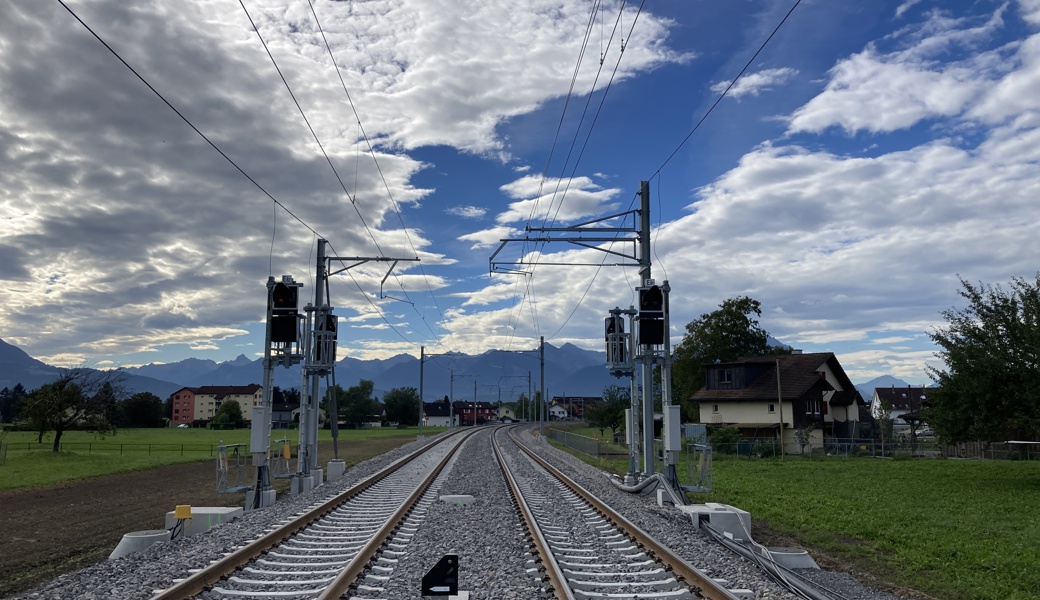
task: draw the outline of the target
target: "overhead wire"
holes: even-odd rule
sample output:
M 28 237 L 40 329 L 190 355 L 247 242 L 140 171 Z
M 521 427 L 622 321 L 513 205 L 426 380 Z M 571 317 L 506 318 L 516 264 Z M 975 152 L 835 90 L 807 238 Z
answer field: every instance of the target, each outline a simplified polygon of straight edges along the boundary
M 354 209 L 380 254 L 384 255 L 374 234 L 356 205 L 356 197 L 352 198 L 343 181 L 308 118 L 291 87 L 277 63 L 266 42 L 243 1 L 239 0 L 240 5 L 253 28 L 280 78 L 298 110 L 312 136 L 333 172 L 343 191 L 350 200 Z M 374 302 L 363 290 L 355 278 L 351 275 L 362 294 L 376 310 L 388 325 L 403 337 L 393 326 Z M 323 236 L 331 249 L 331 242 Z
M 280 208 L 298 222 L 315 236 L 328 239 L 323 235 L 297 215 L 282 202 L 275 197 L 239 165 L 225 152 L 193 123 L 169 100 L 129 63 L 73 10 L 62 0 L 56 1 L 120 62 L 187 125 L 262 193 L 272 201 L 274 207 Z M 369 301 L 394 331 L 401 335 L 385 317 L 369 297 Z M 273 274 L 273 257 L 269 262 L 269 271 Z
M 356 119 L 359 130 L 369 149 L 375 167 L 392 206 L 397 214 L 405 237 L 415 256 L 418 257 L 418 252 L 404 222 L 400 208 L 393 194 L 376 157 L 376 152 L 364 128 L 359 114 L 343 78 L 340 68 L 323 29 L 319 18 L 314 8 L 312 0 L 307 0 L 312 15 L 342 87 Z M 438 313 L 444 318 L 443 312 L 440 308 L 425 270 L 420 262 L 418 266 L 430 296 Z M 415 309 L 439 345 L 446 348 L 440 338 L 428 323 L 424 314 Z M 395 278 L 407 298 L 408 294 L 399 278 L 395 275 Z M 449 329 L 447 335 L 458 350 L 458 345 Z
M 595 85 L 598 80 L 603 68 L 602 61 L 598 69 L 593 86 L 590 91 L 581 118 L 577 127 L 560 177 L 557 182 L 557 187 L 550 202 L 550 207 L 546 213 L 546 217 L 551 212 L 561 182 L 566 178 L 567 182 L 563 193 L 549 222 L 549 226 L 555 223 L 562 208 L 564 198 L 589 142 L 593 131 L 600 115 L 613 81 L 617 73 L 624 54 L 625 47 L 622 41 L 618 56 L 609 79 L 600 96 L 600 101 L 588 129 L 582 146 L 571 170 L 570 177 L 566 177 L 566 169 L 581 129 L 595 90 Z M 597 270 L 590 282 L 589 286 L 578 301 L 573 310 L 554 335 L 548 339 L 553 339 L 569 321 L 583 301 L 602 269 L 602 264 Z M 625 5 L 623 0 L 614 27 L 608 40 L 607 51 L 620 25 Z M 645 0 L 640 3 L 629 31 L 630 40 L 642 10 Z M 534 278 L 533 273 L 538 263 L 537 257 L 530 267 L 530 277 Z M 526 295 L 521 300 L 521 311 L 518 311 L 517 323 L 522 312 L 522 305 L 526 299 Z M 542 242 L 540 246 L 544 247 L 546 242 Z M 527 287 L 530 289 L 530 280 Z M 606 257 L 601 261 L 605 263 Z M 620 238 L 620 233 L 615 235 Z
M 663 169 L 689 140 L 749 68 L 798 6 L 802 0 L 795 0 L 792 6 L 755 52 L 736 76 L 716 99 L 710 108 L 706 111 L 678 145 L 648 179 L 652 179 Z
M 242 175 L 276 205 L 307 229 L 316 235 L 320 235 L 317 231 L 276 198 L 232 159 L 195 125 L 161 93 L 153 86 L 98 34 L 85 22 L 62 0 L 55 0 L 72 16 L 100 43 L 118 60 L 129 70 L 170 109 Z

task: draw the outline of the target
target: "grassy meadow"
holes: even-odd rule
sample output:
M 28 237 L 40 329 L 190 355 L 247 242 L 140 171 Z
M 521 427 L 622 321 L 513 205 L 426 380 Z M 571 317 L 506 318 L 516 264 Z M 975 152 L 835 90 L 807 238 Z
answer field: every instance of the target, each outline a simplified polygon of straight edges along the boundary
M 249 429 L 225 430 L 161 428 L 157 429 L 125 429 L 101 439 L 87 431 L 72 431 L 64 433 L 61 440 L 62 452 L 51 452 L 53 433 L 45 436 L 43 445 L 37 443 L 37 434 L 32 432 L 7 432 L 3 441 L 7 447 L 6 460 L 0 467 L 0 490 L 30 488 L 109 474 L 146 469 L 177 463 L 215 460 L 216 447 L 221 444 L 249 444 Z M 352 452 L 352 448 L 364 443 L 380 453 L 415 440 L 418 432 L 417 427 L 405 428 L 377 428 L 358 430 L 340 430 L 338 439 L 341 457 L 351 463 L 367 458 L 373 454 Z M 320 460 L 331 459 L 331 431 L 319 430 Z M 284 435 L 295 446 L 298 434 L 297 430 L 275 430 L 271 437 L 273 443 Z M 432 435 L 445 429 L 424 427 L 423 433 Z
M 1038 598 L 1040 586 L 1040 461 L 996 461 L 941 459 L 889 459 L 822 457 L 796 457 L 759 459 L 733 458 L 717 453 L 713 460 L 714 486 L 713 493 L 691 495 L 691 502 L 722 502 L 750 511 L 754 523 L 763 523 L 776 532 L 796 540 L 812 554 L 823 554 L 894 585 L 908 587 L 945 600 L 1021 600 Z M 627 471 L 627 461 L 585 459 L 618 474 Z M 598 438 L 598 430 L 577 430 L 573 432 Z M 686 465 L 677 466 L 681 479 L 685 479 Z

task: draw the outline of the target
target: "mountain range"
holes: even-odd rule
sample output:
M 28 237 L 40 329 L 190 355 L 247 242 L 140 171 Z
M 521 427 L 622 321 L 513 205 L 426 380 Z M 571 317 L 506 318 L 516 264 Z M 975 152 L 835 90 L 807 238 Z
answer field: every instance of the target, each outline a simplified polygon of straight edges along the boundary
M 460 354 L 426 356 L 422 366 L 423 397 L 428 401 L 445 397 L 452 391 L 455 399 L 472 399 L 474 395 L 481 401 L 515 401 L 520 394 L 528 394 L 528 380 L 532 393 L 539 390 L 539 357 L 537 351 L 513 351 L 491 350 L 475 356 Z M 179 388 L 209 385 L 241 385 L 263 382 L 262 359 L 251 360 L 243 354 L 233 360 L 224 362 L 193 358 L 166 364 L 153 364 L 118 369 L 126 375 L 122 385 L 130 392 L 149 391 L 164 399 Z M 599 396 L 608 385 L 628 385 L 628 381 L 615 378 L 608 373 L 602 353 L 582 349 L 569 343 L 559 347 L 545 344 L 545 383 L 547 396 Z M 377 398 L 390 389 L 401 387 L 420 387 L 420 360 L 413 356 L 402 354 L 386 359 L 364 360 L 348 357 L 336 362 L 335 381 L 344 388 L 357 384 L 361 379 L 373 381 Z M 21 383 L 28 391 L 56 379 L 61 370 L 33 358 L 17 347 L 0 340 L 0 389 Z M 275 385 L 285 388 L 301 387 L 300 365 L 275 368 Z
M 423 397 L 429 402 L 452 394 L 454 399 L 472 399 L 475 393 L 478 400 L 511 402 L 528 392 L 528 377 L 532 392 L 539 391 L 539 359 L 537 351 L 513 351 L 491 350 L 475 356 L 461 354 L 427 355 L 422 366 Z M 243 354 L 233 360 L 224 362 L 193 358 L 166 364 L 153 364 L 118 369 L 126 375 L 123 385 L 130 393 L 148 391 L 164 399 L 180 388 L 208 385 L 242 385 L 262 382 L 262 359 L 251 360 Z M 608 373 L 602 353 L 582 349 L 569 343 L 559 347 L 545 344 L 545 383 L 547 396 L 600 396 L 604 388 L 611 385 L 628 386 L 628 379 L 616 379 Z M 335 381 L 344 388 L 357 384 L 361 379 L 373 381 L 377 398 L 390 389 L 401 387 L 420 387 L 420 360 L 414 356 L 403 354 L 386 359 L 364 360 L 348 357 L 336 362 Z M 33 358 L 17 347 L 0 340 L 0 389 L 21 383 L 28 391 L 55 380 L 61 370 Z M 868 403 L 876 387 L 907 387 L 905 381 L 886 375 L 855 386 Z M 285 388 L 300 388 L 301 371 L 298 364 L 291 367 L 278 367 L 275 372 L 275 385 Z

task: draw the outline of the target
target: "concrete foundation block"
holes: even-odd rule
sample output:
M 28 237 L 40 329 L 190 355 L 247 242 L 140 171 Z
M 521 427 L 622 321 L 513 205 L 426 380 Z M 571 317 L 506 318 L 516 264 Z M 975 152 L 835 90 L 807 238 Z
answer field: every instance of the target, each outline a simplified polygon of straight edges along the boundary
M 318 487 L 324 484 L 324 469 L 312 469 L 310 472 L 313 482 L 313 487 Z
M 695 504 L 675 507 L 685 514 L 690 515 L 695 525 L 699 527 L 702 522 L 706 522 L 714 529 L 724 534 L 729 534 L 733 539 L 742 540 L 750 540 L 751 530 L 751 522 L 750 513 L 741 509 L 723 504 L 713 503 Z
M 190 536 L 205 532 L 212 528 L 231 521 L 242 515 L 245 510 L 241 507 L 191 507 L 192 519 L 185 520 L 183 532 L 178 533 L 179 537 Z M 166 512 L 165 523 L 167 530 L 172 529 L 177 523 L 174 511 Z M 273 494 L 274 490 L 269 490 Z
M 345 461 L 338 459 L 333 459 L 327 465 L 327 480 L 330 482 L 340 478 L 344 475 L 346 467 Z
M 293 495 L 301 494 L 311 490 L 314 486 L 314 481 L 312 475 L 297 475 L 292 478 L 291 483 L 291 488 L 290 493 Z
M 143 551 L 155 543 L 170 540 L 171 534 L 169 530 L 164 529 L 160 530 L 148 530 L 126 533 L 117 546 L 109 556 L 109 560 L 113 560 L 131 553 Z
M 274 505 L 276 501 L 276 490 L 262 490 L 259 508 L 262 509 Z M 255 494 L 254 490 L 247 491 L 245 496 L 244 507 L 246 511 L 254 510 L 253 508 L 254 494 Z

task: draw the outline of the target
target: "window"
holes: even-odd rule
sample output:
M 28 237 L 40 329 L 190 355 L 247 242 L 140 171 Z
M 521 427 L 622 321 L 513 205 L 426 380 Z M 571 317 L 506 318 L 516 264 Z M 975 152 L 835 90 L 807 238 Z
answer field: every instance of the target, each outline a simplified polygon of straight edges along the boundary
M 717 404 L 713 404 L 712 407 L 712 413 L 719 413 L 719 405 Z
M 720 369 L 718 373 L 719 381 L 720 384 L 728 384 L 732 383 L 732 374 L 730 369 Z
M 775 413 L 775 404 L 771 403 L 769 403 L 767 407 L 767 412 L 773 414 L 771 413 Z

